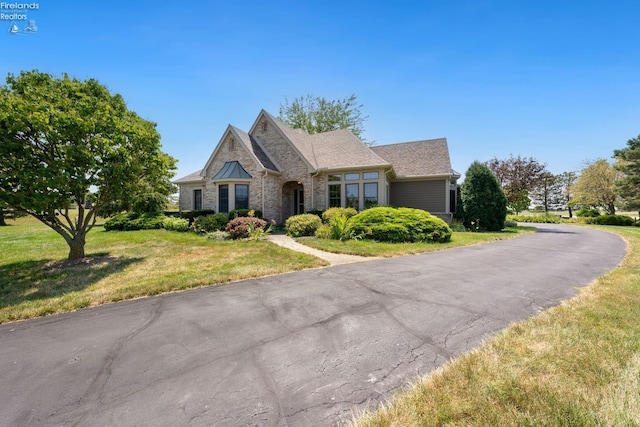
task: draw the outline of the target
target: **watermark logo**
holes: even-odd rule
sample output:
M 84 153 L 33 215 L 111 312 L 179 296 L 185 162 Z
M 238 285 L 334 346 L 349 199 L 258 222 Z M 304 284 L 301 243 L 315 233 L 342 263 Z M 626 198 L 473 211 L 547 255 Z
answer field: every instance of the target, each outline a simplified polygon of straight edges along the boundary
M 32 35 L 37 33 L 38 28 L 32 14 L 40 9 L 40 4 L 35 2 L 31 3 L 3 2 L 0 2 L 0 22 L 9 20 L 8 35 Z

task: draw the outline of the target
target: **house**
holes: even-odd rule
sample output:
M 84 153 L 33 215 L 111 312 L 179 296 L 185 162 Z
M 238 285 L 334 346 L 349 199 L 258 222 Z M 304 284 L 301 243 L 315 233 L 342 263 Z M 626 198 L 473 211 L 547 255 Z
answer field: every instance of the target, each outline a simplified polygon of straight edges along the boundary
M 451 168 L 446 138 L 369 147 L 346 129 L 311 135 L 300 129 L 293 129 L 262 109 L 248 133 L 229 124 L 203 169 L 174 181 L 179 187 L 179 206 L 181 210 L 212 209 L 218 212 L 228 212 L 235 209 L 253 208 L 262 210 L 264 218 L 282 223 L 289 217 L 313 209 L 322 209 L 338 206 L 350 206 L 360 210 L 373 205 L 387 205 L 420 208 L 449 221 L 455 209 L 456 193 L 456 180 L 461 176 Z

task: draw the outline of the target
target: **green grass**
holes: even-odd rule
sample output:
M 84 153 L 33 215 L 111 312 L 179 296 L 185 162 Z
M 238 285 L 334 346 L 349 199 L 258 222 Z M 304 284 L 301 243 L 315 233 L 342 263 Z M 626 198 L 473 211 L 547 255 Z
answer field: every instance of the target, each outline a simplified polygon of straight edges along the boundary
M 354 240 L 342 241 L 327 239 L 305 238 L 297 238 L 298 242 L 314 248 L 328 252 L 374 257 L 390 257 L 442 250 L 450 248 L 485 243 L 512 238 L 522 234 L 531 233 L 536 229 L 532 227 L 510 228 L 500 232 L 485 232 L 481 233 L 463 232 L 453 232 L 451 241 L 446 243 L 383 243 L 365 240 Z
M 365 412 L 351 422 L 351 427 L 410 426 L 631 426 L 640 426 L 640 229 L 635 227 L 596 227 L 620 234 L 628 243 L 629 254 L 618 268 L 602 276 L 572 299 L 533 318 L 513 325 L 475 350 L 464 354 L 427 376 L 415 381 L 414 385 L 401 392 L 376 412 Z
M 49 228 L 32 219 L 23 218 L 10 224 L 19 224 L 0 228 L 0 323 L 68 311 L 115 301 L 216 284 L 326 265 L 324 261 L 308 255 L 288 250 L 266 241 L 221 241 L 209 240 L 195 234 L 155 230 L 124 232 L 104 232 L 101 226 L 93 230 L 87 238 L 86 257 L 82 262 L 70 264 L 64 260 L 68 252 L 68 247 L 63 239 Z

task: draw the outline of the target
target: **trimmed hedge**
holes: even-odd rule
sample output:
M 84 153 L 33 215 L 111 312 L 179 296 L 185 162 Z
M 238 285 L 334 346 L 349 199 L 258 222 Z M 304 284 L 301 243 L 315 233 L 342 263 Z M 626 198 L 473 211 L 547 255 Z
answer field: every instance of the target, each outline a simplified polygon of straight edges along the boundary
M 299 215 L 291 216 L 286 220 L 285 225 L 286 234 L 293 237 L 309 236 L 313 236 L 322 223 L 322 220 L 317 215 L 306 213 Z
M 250 217 L 261 218 L 263 217 L 263 213 L 261 210 L 257 209 L 235 209 L 237 210 L 233 210 L 228 213 L 228 217 L 229 221 L 236 218 L 241 217 Z
M 510 215 L 507 217 L 509 221 L 510 220 L 518 222 L 535 223 L 560 223 L 562 218 L 558 215 L 547 215 L 541 214 L 543 215 L 519 215 L 521 216 Z
M 605 225 L 630 226 L 634 225 L 634 221 L 631 217 L 624 215 L 602 215 L 588 219 L 588 223 L 592 224 Z
M 421 209 L 382 207 L 375 207 L 363 211 L 349 219 L 349 225 L 353 234 L 362 238 L 385 242 L 446 242 L 450 240 L 452 232 L 448 225 L 442 220 Z
M 192 225 L 195 218 L 202 216 L 210 215 L 215 213 L 215 210 L 206 209 L 204 210 L 178 211 L 164 211 L 164 215 L 171 217 L 186 219 L 189 221 L 189 225 Z
M 190 228 L 195 232 L 200 234 L 204 234 L 216 231 L 224 231 L 226 226 L 228 222 L 228 215 L 223 213 L 210 215 L 196 217 Z

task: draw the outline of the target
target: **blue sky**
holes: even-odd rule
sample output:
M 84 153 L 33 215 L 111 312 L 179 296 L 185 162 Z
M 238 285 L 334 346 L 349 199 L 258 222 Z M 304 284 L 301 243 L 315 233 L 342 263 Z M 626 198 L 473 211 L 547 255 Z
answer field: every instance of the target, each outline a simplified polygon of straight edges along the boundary
M 283 99 L 309 94 L 337 100 L 356 93 L 366 117 L 364 138 L 381 144 L 447 137 L 454 170 L 464 173 L 472 162 L 519 155 L 538 159 L 553 173 L 580 170 L 588 159 L 610 158 L 614 150 L 640 134 L 640 1 L 459 1 L 270 1 L 193 2 L 37 0 L 38 9 L 24 13 L 37 24 L 37 34 L 9 34 L 11 21 L 0 20 L 0 73 L 36 69 L 58 75 L 65 72 L 80 79 L 95 78 L 125 98 L 130 109 L 159 125 L 164 150 L 179 160 L 178 178 L 202 167 L 229 123 L 248 131 L 262 107 L 276 116 Z M 20 28 L 29 21 L 18 20 Z

